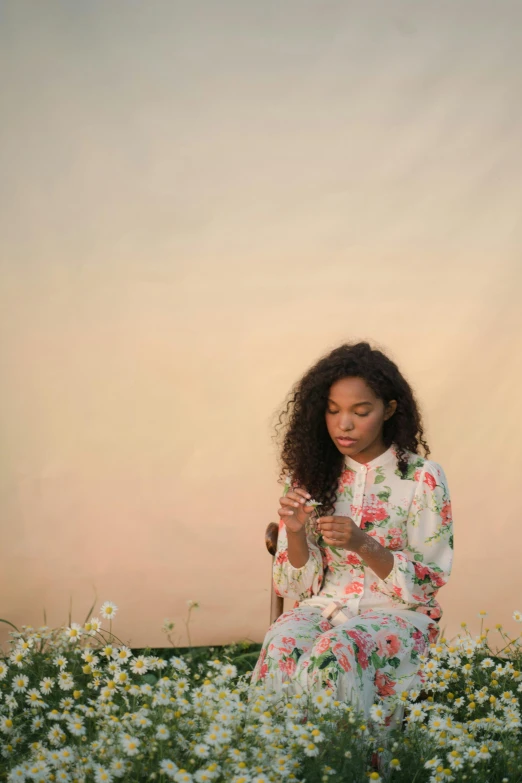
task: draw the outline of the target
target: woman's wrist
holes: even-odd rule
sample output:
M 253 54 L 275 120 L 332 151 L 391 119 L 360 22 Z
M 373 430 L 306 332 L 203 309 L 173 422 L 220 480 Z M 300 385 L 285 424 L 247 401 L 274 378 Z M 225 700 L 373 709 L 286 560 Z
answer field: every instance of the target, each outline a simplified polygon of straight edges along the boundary
M 302 568 L 308 562 L 310 555 L 307 540 L 305 526 L 294 532 L 287 530 L 287 540 L 288 558 L 291 565 L 295 568 Z
M 353 549 L 361 558 L 374 572 L 380 579 L 384 580 L 391 573 L 394 563 L 393 553 L 387 548 L 383 546 L 372 536 L 361 530 L 360 535 L 356 542 L 356 549 Z

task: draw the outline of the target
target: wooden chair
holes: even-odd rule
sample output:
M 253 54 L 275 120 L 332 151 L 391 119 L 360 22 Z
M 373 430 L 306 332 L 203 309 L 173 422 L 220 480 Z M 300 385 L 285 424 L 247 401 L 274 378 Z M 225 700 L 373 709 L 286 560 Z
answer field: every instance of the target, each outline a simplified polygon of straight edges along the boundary
M 265 543 L 268 551 L 272 556 L 272 567 L 277 549 L 279 527 L 278 523 L 272 522 L 267 527 L 265 533 Z M 284 612 L 284 599 L 276 594 L 271 571 L 271 574 L 270 623 L 271 624 Z

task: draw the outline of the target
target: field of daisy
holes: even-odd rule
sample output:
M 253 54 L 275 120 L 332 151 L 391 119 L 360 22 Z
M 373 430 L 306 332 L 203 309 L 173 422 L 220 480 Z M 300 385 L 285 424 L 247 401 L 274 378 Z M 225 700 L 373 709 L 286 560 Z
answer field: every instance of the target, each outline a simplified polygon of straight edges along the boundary
M 23 781 L 75 783 L 122 781 L 172 781 L 187 783 L 341 782 L 438 783 L 444 781 L 474 781 L 478 783 L 522 783 L 521 709 L 522 705 L 522 653 L 519 636 L 496 626 L 505 642 L 501 649 L 491 650 L 481 611 L 480 632 L 473 634 L 464 622 L 460 634 L 452 640 L 441 639 L 421 661 L 426 680 L 423 691 L 395 695 L 404 707 L 403 729 L 385 730 L 383 723 L 393 699 L 375 704 L 367 721 L 350 705 L 339 703 L 328 690 L 312 699 L 293 693 L 277 700 L 248 685 L 260 646 L 242 642 L 222 648 L 175 648 L 170 635 L 173 623 L 163 625 L 172 649 L 130 650 L 111 630 L 117 607 L 107 600 L 99 609 L 102 620 L 89 614 L 83 625 L 72 622 L 61 628 L 11 627 L 9 649 L 0 651 L 0 781 Z M 189 634 L 190 612 L 198 605 L 190 601 L 186 627 Z M 522 613 L 514 611 L 513 621 L 522 623 Z

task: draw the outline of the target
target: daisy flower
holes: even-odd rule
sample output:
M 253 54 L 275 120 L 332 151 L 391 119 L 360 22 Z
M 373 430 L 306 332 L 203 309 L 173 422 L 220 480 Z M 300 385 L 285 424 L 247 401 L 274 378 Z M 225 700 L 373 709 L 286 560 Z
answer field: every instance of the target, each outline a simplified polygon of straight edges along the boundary
M 106 619 L 113 620 L 118 608 L 115 604 L 110 601 L 105 601 L 100 608 L 100 612 L 102 616 Z
M 8 667 L 4 662 L 0 661 L 0 681 L 4 679 L 7 676 L 8 672 Z
M 163 759 L 160 763 L 160 770 L 166 774 L 169 778 L 173 779 L 175 774 L 177 773 L 179 769 L 173 761 L 169 759 Z
M 90 635 L 94 636 L 97 632 L 101 630 L 102 624 L 99 618 L 94 617 L 85 623 L 83 630 Z
M 63 690 L 71 690 L 74 686 L 74 682 L 71 673 L 63 670 L 59 672 L 58 678 L 58 683 L 59 687 Z
M 14 678 L 12 685 L 14 692 L 21 693 L 26 691 L 28 686 L 29 678 L 25 675 L 20 675 Z
M 310 742 L 304 744 L 303 747 L 304 752 L 307 756 L 312 757 L 316 756 L 318 755 L 320 751 L 319 749 L 314 742 L 310 741 Z
M 370 709 L 370 715 L 373 720 L 378 723 L 383 723 L 386 717 L 385 712 L 381 706 L 374 704 Z
M 26 703 L 31 706 L 43 706 L 43 701 L 42 701 L 40 692 L 36 688 L 32 688 L 27 692 L 26 697 Z
M 237 667 L 231 664 L 227 664 L 222 667 L 221 671 L 222 675 L 228 679 L 231 679 L 237 676 Z
M 82 632 L 81 626 L 77 623 L 72 623 L 70 627 L 65 627 L 65 634 L 67 638 L 68 638 L 70 642 L 77 641 L 80 639 Z
M 123 663 L 130 659 L 134 655 L 128 646 L 123 645 L 119 648 L 114 650 L 113 657 L 121 663 Z
M 408 719 L 411 722 L 422 722 L 426 715 L 425 711 L 419 707 L 411 709 Z
M 130 756 L 133 755 L 137 755 L 140 744 L 139 738 L 130 736 L 131 735 L 126 735 L 121 738 L 121 743 L 126 754 Z
M 196 745 L 193 749 L 194 755 L 199 758 L 205 758 L 209 756 L 209 746 L 205 744 L 201 743 Z
M 59 655 L 53 659 L 53 663 L 61 669 L 62 669 L 66 666 L 68 662 L 66 657 Z
M 314 728 L 310 732 L 314 742 L 319 743 L 317 742 L 322 742 L 324 739 L 324 735 L 318 728 Z
M 50 692 L 54 686 L 54 682 L 51 678 L 47 677 L 45 677 L 40 681 L 39 685 L 42 693 L 45 694 Z
M 81 654 L 81 658 L 87 663 L 91 663 L 94 667 L 99 661 L 99 656 L 96 655 L 91 648 L 87 648 Z
M 113 777 L 111 773 L 107 769 L 100 765 L 95 768 L 95 783 L 111 783 Z
M 126 768 L 124 762 L 119 758 L 115 758 L 111 763 L 111 771 L 118 777 L 122 777 L 125 773 Z
M 513 619 L 517 622 L 522 622 L 522 612 L 515 610 L 513 614 Z
M 168 740 L 170 736 L 170 732 L 168 728 L 165 724 L 158 724 L 156 728 L 156 732 L 155 737 L 160 740 Z
M 26 771 L 24 767 L 20 765 L 18 765 L 11 770 L 7 779 L 9 783 L 13 783 L 16 781 L 26 781 Z
M 331 702 L 331 698 L 323 692 L 319 692 L 312 696 L 312 703 L 321 711 L 325 711 L 330 706 Z
M 11 718 L 5 717 L 1 717 L 0 720 L 0 731 L 4 732 L 5 733 L 9 733 L 13 731 L 13 722 Z
M 75 736 L 83 736 L 86 732 L 86 730 L 82 720 L 80 719 L 76 719 L 72 721 L 68 721 L 67 726 L 69 732 Z
M 145 655 L 140 655 L 133 660 L 130 666 L 131 670 L 134 674 L 144 674 L 148 672 L 148 659 Z
M 24 661 L 27 656 L 27 652 L 20 650 L 16 650 L 9 656 L 9 660 L 14 664 L 20 668 L 24 665 Z
M 51 744 L 56 745 L 61 745 L 66 738 L 60 726 L 57 725 L 49 730 L 46 736 Z
M 454 770 L 458 771 L 464 767 L 464 762 L 461 756 L 456 756 L 454 757 L 449 759 L 449 763 L 451 768 Z

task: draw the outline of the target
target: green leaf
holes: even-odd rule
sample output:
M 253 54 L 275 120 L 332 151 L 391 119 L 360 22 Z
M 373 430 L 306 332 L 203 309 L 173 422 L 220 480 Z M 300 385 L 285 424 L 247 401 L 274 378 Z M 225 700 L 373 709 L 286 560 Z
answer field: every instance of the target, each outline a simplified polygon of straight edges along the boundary
M 396 657 L 393 657 L 388 659 L 388 664 L 394 668 L 398 668 L 400 665 L 400 659 Z
M 377 484 L 381 483 L 385 480 L 385 476 L 380 474 L 376 476 L 374 483 Z
M 84 622 L 84 626 L 86 624 L 92 614 L 93 611 L 97 601 L 97 597 L 96 597 L 90 609 Z
M 378 493 L 377 492 L 377 497 L 382 501 L 386 502 L 389 498 L 391 493 L 391 488 L 387 487 L 382 491 Z
M 413 480 L 415 473 L 418 468 L 422 466 L 422 460 L 417 460 L 414 462 L 409 464 L 406 469 L 405 475 L 405 479 Z M 398 468 L 395 470 L 395 474 L 402 476 Z
M 423 554 L 419 553 L 416 553 L 414 556 L 414 560 L 419 562 L 423 562 L 424 559 Z
M 376 651 L 373 651 L 370 657 L 370 660 L 376 669 L 382 668 L 383 664 L 385 661 L 378 655 Z
M 19 629 L 13 624 L 9 621 L 2 619 L 0 619 L 0 623 L 1 622 L 5 623 L 9 625 L 13 628 L 18 632 L 19 632 Z
M 140 679 L 140 681 L 146 681 L 144 682 L 151 684 L 149 685 L 154 685 L 158 681 L 158 677 L 151 673 L 147 673 L 143 675 L 142 675 Z
M 319 669 L 323 669 L 327 667 L 331 663 L 336 663 L 337 660 L 334 654 L 328 651 L 319 656 L 316 660 Z
M 381 626 L 380 626 L 376 624 L 371 624 L 371 627 L 376 631 L 377 631 L 381 630 Z

